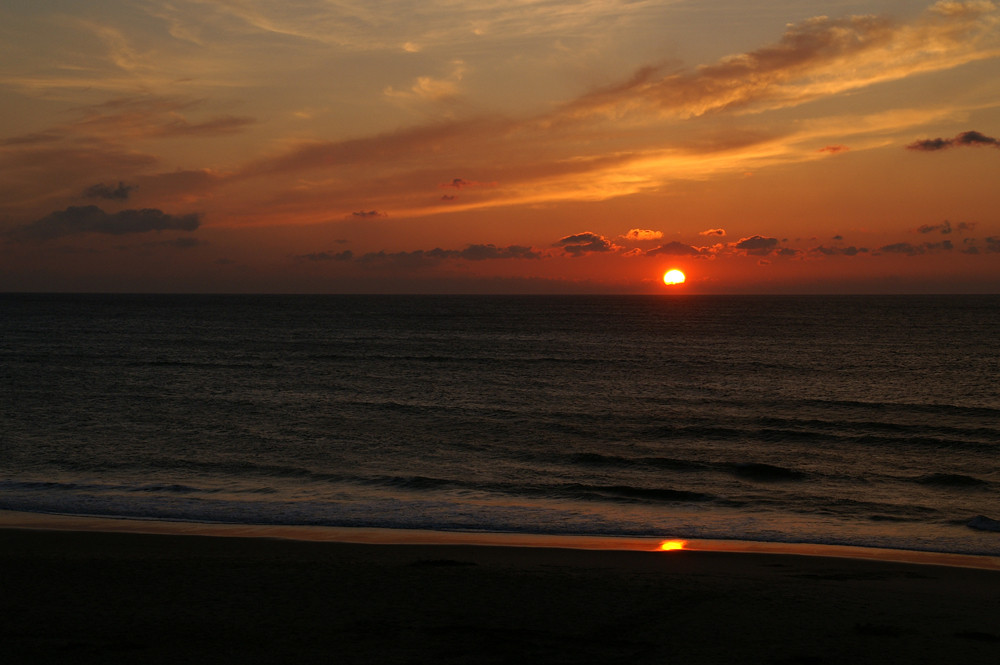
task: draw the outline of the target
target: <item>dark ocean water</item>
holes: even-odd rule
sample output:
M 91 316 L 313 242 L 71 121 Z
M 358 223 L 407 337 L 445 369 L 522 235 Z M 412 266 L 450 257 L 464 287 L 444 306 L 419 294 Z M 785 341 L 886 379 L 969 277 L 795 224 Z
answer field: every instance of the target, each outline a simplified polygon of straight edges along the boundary
M 1000 555 L 1000 534 L 988 519 L 1000 519 L 1000 296 L 689 297 L 249 296 L 0 295 L 0 510 L 261 524 L 295 524 L 571 534 L 636 535 L 829 543 Z

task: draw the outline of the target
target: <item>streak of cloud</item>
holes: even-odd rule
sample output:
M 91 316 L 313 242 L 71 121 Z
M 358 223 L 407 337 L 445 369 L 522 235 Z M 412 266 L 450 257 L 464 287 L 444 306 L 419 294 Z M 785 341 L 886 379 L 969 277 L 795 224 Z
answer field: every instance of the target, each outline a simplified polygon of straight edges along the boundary
M 506 260 L 517 259 L 536 260 L 543 257 L 542 253 L 528 246 L 514 245 L 503 247 L 492 244 L 472 244 L 461 250 L 436 248 L 429 250 L 421 250 L 394 252 L 379 251 L 366 253 L 353 259 L 359 263 L 373 265 L 392 264 L 403 267 L 416 268 L 431 266 L 450 260 L 482 261 L 491 260 Z
M 8 232 L 8 237 L 18 241 L 31 240 L 49 240 L 67 236 L 90 233 L 117 235 L 173 230 L 184 231 L 195 231 L 200 225 L 199 214 L 171 215 L 157 209 L 132 209 L 110 214 L 98 207 L 92 206 L 72 206 L 60 211 L 53 212 L 31 223 L 17 227 Z
M 680 117 L 693 117 L 721 111 L 774 109 L 798 105 L 817 98 L 863 88 L 881 82 L 901 79 L 913 74 L 943 70 L 980 59 L 996 57 L 996 7 L 992 3 L 940 1 L 912 24 L 899 24 L 883 16 L 864 15 L 842 18 L 816 17 L 790 26 L 777 43 L 688 71 L 663 75 L 656 67 L 643 67 L 630 80 L 592 93 L 566 105 L 561 113 L 576 118 L 597 114 L 616 117 L 645 108 Z
M 882 253 L 897 254 L 901 254 L 909 256 L 915 256 L 938 251 L 950 251 L 954 249 L 953 242 L 946 240 L 939 243 L 932 243 L 914 244 L 906 242 L 894 243 L 880 247 L 877 251 Z
M 647 256 L 656 256 L 660 255 L 677 256 L 696 256 L 702 254 L 703 251 L 690 245 L 677 241 L 673 241 L 664 245 L 649 250 L 644 254 Z

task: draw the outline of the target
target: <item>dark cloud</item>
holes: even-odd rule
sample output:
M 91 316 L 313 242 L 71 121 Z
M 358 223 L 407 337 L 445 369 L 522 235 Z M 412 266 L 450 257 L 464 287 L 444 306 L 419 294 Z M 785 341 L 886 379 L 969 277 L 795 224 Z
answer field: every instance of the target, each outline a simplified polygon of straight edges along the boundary
M 55 132 L 48 131 L 44 132 L 37 132 L 13 137 L 6 139 L 0 140 L 0 146 L 10 146 L 33 145 L 57 141 L 61 139 L 61 135 Z
M 225 115 L 213 118 L 207 121 L 192 123 L 182 119 L 168 121 L 150 130 L 156 136 L 166 137 L 179 136 L 212 136 L 237 133 L 256 122 L 255 118 Z
M 539 259 L 543 257 L 541 253 L 527 246 L 512 245 L 505 247 L 501 247 L 491 244 L 473 244 L 461 250 L 435 248 L 431 250 L 418 250 L 389 253 L 384 251 L 366 253 L 355 260 L 359 262 L 368 264 L 379 263 L 391 263 L 407 267 L 419 267 L 437 264 L 446 260 L 462 260 L 473 261 L 515 259 Z
M 995 236 L 993 237 L 988 237 L 984 239 L 986 244 L 986 251 L 993 253 L 1000 253 L 1000 237 Z
M 165 247 L 182 250 L 190 249 L 208 244 L 206 242 L 194 237 L 180 237 L 174 239 L 156 242 L 143 243 L 140 247 L 152 248 Z M 128 247 L 124 247 L 121 249 L 128 249 Z
M 942 234 L 950 234 L 952 231 L 951 223 L 946 219 L 943 223 L 935 225 L 922 225 L 915 230 L 919 233 L 925 234 L 939 231 Z
M 676 241 L 673 241 L 664 245 L 652 249 L 646 252 L 646 256 L 669 255 L 674 255 L 678 256 L 689 255 L 700 255 L 702 251 L 690 245 Z
M 468 260 L 478 260 L 501 259 L 515 258 L 520 259 L 536 259 L 541 258 L 541 254 L 530 247 L 524 246 L 512 245 L 505 247 L 498 247 L 492 244 L 474 244 L 459 252 L 459 257 Z
M 976 147 L 981 146 L 989 146 L 1000 148 L 1000 140 L 985 135 L 977 131 L 966 131 L 953 138 L 939 138 L 919 140 L 905 147 L 910 150 L 931 152 L 953 147 L 968 146 Z
M 928 252 L 941 251 L 950 251 L 954 249 L 953 244 L 949 239 L 938 243 L 925 243 L 917 245 L 905 242 L 887 245 L 879 248 L 878 252 L 903 254 L 911 256 L 920 255 Z
M 975 222 L 960 222 L 957 226 L 958 231 L 970 231 L 975 229 L 978 223 Z
M 704 231 L 699 232 L 699 235 L 706 236 L 717 236 L 722 237 L 726 236 L 726 231 L 721 228 L 714 228 L 712 229 L 708 229 Z
M 96 198 L 114 200 L 127 200 L 135 186 L 127 185 L 119 181 L 118 186 L 116 187 L 102 183 L 95 184 L 89 187 L 83 192 L 83 196 L 87 198 Z
M 850 256 L 855 256 L 861 253 L 866 253 L 870 250 L 866 248 L 860 248 L 853 246 L 843 248 L 819 246 L 810 250 L 811 253 L 820 254 L 827 256 L 839 255 Z
M 558 247 L 562 247 L 565 252 L 575 257 L 578 257 L 588 253 L 601 252 L 610 252 L 615 251 L 618 247 L 601 235 L 591 232 L 584 232 L 563 237 L 552 245 Z
M 837 154 L 851 150 L 848 146 L 840 145 L 830 145 L 819 149 L 819 152 L 823 152 L 831 154 Z
M 457 189 L 461 189 L 465 187 L 488 186 L 495 186 L 496 182 L 487 183 L 475 181 L 470 181 L 460 178 L 454 178 L 450 183 L 443 183 L 439 186 L 445 188 L 449 187 Z
M 879 248 L 878 252 L 904 254 L 912 256 L 925 253 L 922 245 L 914 245 L 910 243 L 903 242 L 887 245 Z
M 16 240 L 48 240 L 77 234 L 92 233 L 119 235 L 169 230 L 194 231 L 200 226 L 199 214 L 171 215 L 157 209 L 137 209 L 125 210 L 112 214 L 107 213 L 97 206 L 72 206 L 60 211 L 55 211 L 38 220 L 11 230 L 7 235 Z
M 172 247 L 178 249 L 188 249 L 200 246 L 206 244 L 205 242 L 199 239 L 191 237 L 180 237 L 161 243 L 162 245 Z
M 968 131 L 958 135 L 955 139 L 956 144 L 961 145 L 975 146 L 982 145 L 988 145 L 997 146 L 1000 142 L 998 139 L 986 136 L 977 131 Z
M 346 250 L 338 253 L 322 252 L 297 255 L 294 258 L 301 260 L 314 261 L 348 261 L 354 258 L 352 250 Z
M 777 238 L 755 235 L 739 240 L 735 245 L 736 249 L 744 251 L 748 254 L 759 255 L 765 255 L 770 253 L 777 248 L 779 241 Z
M 441 196 L 441 200 L 444 201 L 452 201 L 457 199 L 458 197 L 454 195 L 451 195 L 445 194 Z
M 929 251 L 937 251 L 941 250 L 948 251 L 955 249 L 953 243 L 949 240 L 945 240 L 938 243 L 925 243 L 925 248 Z
M 376 210 L 372 210 L 368 211 L 356 211 L 351 213 L 352 216 L 362 218 L 387 217 L 387 214 Z

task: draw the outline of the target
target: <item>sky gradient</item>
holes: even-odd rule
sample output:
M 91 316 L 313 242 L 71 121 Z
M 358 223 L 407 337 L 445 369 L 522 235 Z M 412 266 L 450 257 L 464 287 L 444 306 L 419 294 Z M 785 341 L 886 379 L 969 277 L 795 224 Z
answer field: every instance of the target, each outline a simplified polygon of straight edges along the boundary
M 101 0 L 14 0 L 0 5 L 0 291 L 535 293 L 743 293 L 1000 292 L 1000 5 L 982 1 L 763 1 L 750 8 L 737 0 L 514 0 L 510 2 L 299 0 Z M 672 267 L 688 274 L 684 285 L 664 286 L 661 276 Z

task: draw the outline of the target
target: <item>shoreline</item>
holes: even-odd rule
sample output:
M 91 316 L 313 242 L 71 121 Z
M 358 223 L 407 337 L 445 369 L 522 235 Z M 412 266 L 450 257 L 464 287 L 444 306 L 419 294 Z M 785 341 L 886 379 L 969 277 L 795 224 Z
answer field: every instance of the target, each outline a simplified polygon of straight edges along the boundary
M 596 664 L 647 662 L 831 665 L 841 663 L 994 664 L 1000 643 L 1000 571 L 871 559 L 740 551 L 596 549 L 515 544 L 419 543 L 378 544 L 237 534 L 147 533 L 6 526 L 0 529 L 0 565 L 5 572 L 0 591 L 0 637 L 9 656 L 19 662 L 130 663 L 226 662 L 253 663 L 551 663 Z
M 56 531 L 240 538 L 253 538 L 336 543 L 384 545 L 422 545 L 535 548 L 658 552 L 667 555 L 660 546 L 671 537 L 632 537 L 419 530 L 353 527 L 230 524 L 35 513 L 0 510 L 0 529 L 52 530 Z M 976 555 L 824 544 L 700 539 L 677 539 L 684 544 L 676 548 L 688 552 L 724 552 L 738 554 L 765 554 L 870 560 L 1000 571 L 1000 556 Z

